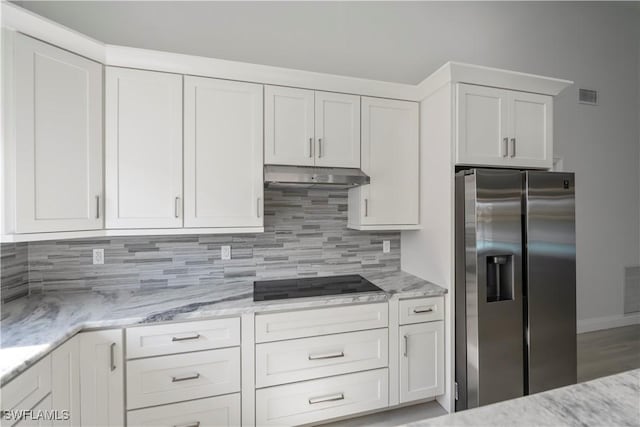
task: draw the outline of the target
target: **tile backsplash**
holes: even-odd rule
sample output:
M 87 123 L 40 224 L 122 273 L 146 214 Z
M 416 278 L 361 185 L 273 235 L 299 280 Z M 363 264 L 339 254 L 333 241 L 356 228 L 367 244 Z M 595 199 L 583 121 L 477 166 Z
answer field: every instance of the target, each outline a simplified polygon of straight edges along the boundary
M 0 298 L 1 302 L 3 303 L 28 294 L 28 258 L 27 243 L 3 243 L 0 247 L 0 285 L 1 283 Z
M 16 264 L 28 263 L 28 284 L 30 292 L 152 287 L 199 284 L 215 284 L 224 281 L 357 273 L 363 270 L 394 271 L 400 269 L 400 232 L 364 232 L 347 229 L 347 190 L 331 190 L 266 189 L 265 194 L 265 233 L 228 235 L 154 236 L 117 237 L 36 242 L 14 249 L 3 246 L 2 289 L 3 297 L 27 292 L 17 284 L 27 276 L 17 272 Z M 93 248 L 104 248 L 105 265 L 92 265 L 92 252 Z M 233 259 L 221 261 L 220 250 L 221 245 L 231 245 Z M 383 255 L 382 240 L 391 240 L 391 251 Z

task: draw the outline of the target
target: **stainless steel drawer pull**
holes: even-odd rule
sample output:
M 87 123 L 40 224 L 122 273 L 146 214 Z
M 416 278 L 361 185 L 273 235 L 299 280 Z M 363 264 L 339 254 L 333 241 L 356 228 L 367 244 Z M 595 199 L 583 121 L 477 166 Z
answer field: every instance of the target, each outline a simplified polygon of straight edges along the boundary
M 261 216 L 261 202 L 262 200 L 259 196 L 257 199 L 257 217 L 260 218 Z
M 183 424 L 175 425 L 172 427 L 198 427 L 200 426 L 200 422 L 198 421 L 194 422 Z
M 174 215 L 175 213 L 175 218 L 179 218 L 179 207 L 180 197 L 175 197 L 174 210 L 175 210 Z
M 508 158 L 508 137 L 504 137 L 506 138 L 503 138 L 503 154 L 502 156 L 506 158 L 507 156 Z
M 417 307 L 413 309 L 413 313 L 418 314 L 429 313 L 434 311 L 433 307 Z
M 313 156 L 313 138 L 309 138 L 309 157 L 312 158 Z
M 111 343 L 110 348 L 110 367 L 111 371 L 114 371 L 116 369 L 115 358 L 115 351 L 116 343 Z
M 366 198 L 364 199 L 365 205 L 365 211 L 364 216 L 367 217 L 368 215 L 368 199 Z
M 172 377 L 172 382 L 179 382 L 183 381 L 192 380 L 200 378 L 200 374 L 198 373 L 192 375 L 180 377 Z
M 319 138 L 318 141 L 318 149 L 319 153 L 318 154 L 318 158 L 321 158 L 322 156 L 322 138 Z
M 187 336 L 181 337 L 172 337 L 172 341 L 174 342 L 181 341 L 200 339 L 200 334 L 196 334 L 194 335 Z
M 100 217 L 100 196 L 98 195 L 96 195 L 96 219 L 99 219 Z
M 308 360 L 315 360 L 328 359 L 344 357 L 344 353 L 345 352 L 342 351 L 338 352 L 313 355 L 311 354 L 308 355 Z
M 309 398 L 308 400 L 309 404 L 315 404 L 324 402 L 335 401 L 344 400 L 344 394 L 342 393 L 338 393 L 336 394 L 319 397 Z
M 408 356 L 408 336 L 406 335 L 404 335 L 404 350 L 403 354 L 405 358 L 406 357 Z
M 512 158 L 516 156 L 516 138 L 511 138 L 511 153 L 510 157 L 512 157 Z

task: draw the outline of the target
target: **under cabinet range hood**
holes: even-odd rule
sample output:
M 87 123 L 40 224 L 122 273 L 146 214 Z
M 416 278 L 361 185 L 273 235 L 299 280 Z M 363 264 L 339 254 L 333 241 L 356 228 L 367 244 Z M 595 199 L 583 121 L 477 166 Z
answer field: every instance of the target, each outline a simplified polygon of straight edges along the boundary
M 302 166 L 270 165 L 265 165 L 264 170 L 264 181 L 265 187 L 274 188 L 286 187 L 340 189 L 351 188 L 370 183 L 370 177 L 357 168 L 322 167 Z

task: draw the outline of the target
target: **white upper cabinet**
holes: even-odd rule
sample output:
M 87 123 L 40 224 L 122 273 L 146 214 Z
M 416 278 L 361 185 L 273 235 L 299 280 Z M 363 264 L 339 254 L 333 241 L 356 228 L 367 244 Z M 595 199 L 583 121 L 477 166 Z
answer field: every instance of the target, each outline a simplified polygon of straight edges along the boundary
M 265 156 L 264 160 L 265 164 L 314 166 L 314 91 L 310 90 L 273 86 L 265 86 Z
M 258 84 L 185 76 L 184 112 L 185 218 L 184 227 L 263 227 L 263 86 Z M 289 105 L 281 110 L 290 113 L 295 109 Z
M 360 96 L 315 91 L 315 129 L 316 147 L 315 166 L 321 166 L 360 168 Z
M 360 96 L 275 86 L 265 86 L 265 164 L 307 166 L 340 167 L 360 168 Z
M 419 139 L 418 104 L 414 102 L 362 97 L 362 144 L 361 165 L 363 172 L 370 176 L 372 183 L 349 190 L 349 198 L 348 227 L 363 230 L 372 229 L 385 230 L 416 228 L 419 222 L 419 182 Z
M 457 84 L 457 114 L 456 163 L 482 166 L 547 168 L 552 166 L 552 98 L 551 96 L 473 85 Z
M 15 133 L 15 233 L 67 231 L 100 229 L 103 225 L 102 198 L 102 66 L 95 62 L 20 34 L 16 34 L 13 58 Z
M 105 150 L 106 178 L 106 228 L 173 228 L 182 226 L 182 75 L 111 67 L 107 67 L 105 89 L 105 126 L 106 146 Z

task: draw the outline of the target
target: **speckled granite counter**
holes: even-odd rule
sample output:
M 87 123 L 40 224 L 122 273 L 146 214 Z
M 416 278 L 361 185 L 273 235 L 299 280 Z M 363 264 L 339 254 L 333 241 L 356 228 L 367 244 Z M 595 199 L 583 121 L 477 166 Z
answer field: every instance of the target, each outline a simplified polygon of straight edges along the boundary
M 469 410 L 411 423 L 406 427 L 447 426 L 620 426 L 640 426 L 640 368 L 631 371 L 549 391 Z
M 446 293 L 445 289 L 404 272 L 387 273 L 363 273 L 361 275 L 385 291 L 370 293 L 258 302 L 252 301 L 253 282 L 237 281 L 214 286 L 192 286 L 130 291 L 68 293 L 48 293 L 21 298 L 3 305 L 0 326 L 0 384 L 5 384 L 73 335 L 84 329 L 112 327 L 123 327 L 138 324 L 177 320 L 186 320 L 246 313 L 307 308 L 346 304 L 386 301 L 392 298 L 405 298 L 442 295 Z

